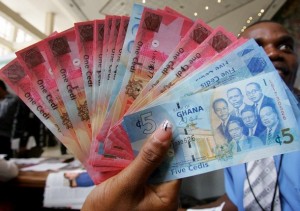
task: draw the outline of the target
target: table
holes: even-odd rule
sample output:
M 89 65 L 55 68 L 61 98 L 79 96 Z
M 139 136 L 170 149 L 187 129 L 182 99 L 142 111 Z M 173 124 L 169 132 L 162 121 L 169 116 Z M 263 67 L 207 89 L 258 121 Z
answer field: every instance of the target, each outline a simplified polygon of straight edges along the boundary
M 12 209 L 18 211 L 18 210 L 22 211 L 27 210 L 33 210 L 48 211 L 56 209 L 43 208 L 43 202 L 44 190 L 46 183 L 47 177 L 51 171 L 39 172 L 30 172 L 20 171 L 18 176 L 10 181 L 9 182 L 0 184 L 0 211 L 1 209 L 1 204 L 3 205 L 12 207 Z M 59 209 L 59 211 L 63 211 L 65 209 Z
M 9 182 L 12 186 L 18 187 L 35 188 L 40 188 L 44 189 L 45 188 L 46 182 L 47 177 L 50 172 L 49 171 L 43 172 L 30 172 L 20 171 L 18 177 L 17 177 Z

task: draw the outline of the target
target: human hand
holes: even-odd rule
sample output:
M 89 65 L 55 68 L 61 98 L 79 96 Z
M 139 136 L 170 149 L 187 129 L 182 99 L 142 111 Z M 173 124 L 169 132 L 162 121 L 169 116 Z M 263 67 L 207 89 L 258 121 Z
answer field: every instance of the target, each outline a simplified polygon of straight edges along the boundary
M 85 202 L 82 209 L 84 211 L 91 211 L 95 210 L 99 211 L 116 210 L 128 211 L 139 210 L 149 210 L 153 211 L 158 210 L 160 211 L 177 210 L 178 206 L 179 192 L 181 182 L 179 180 L 162 183 L 154 185 L 147 184 L 148 179 L 151 174 L 159 165 L 162 161 L 171 143 L 171 124 L 166 120 L 163 125 L 158 128 L 152 136 L 146 141 L 138 155 L 132 163 L 117 175 L 107 180 L 99 185 L 90 193 Z
M 68 179 L 69 183 L 69 186 L 72 187 L 77 187 L 76 179 L 79 175 L 81 173 L 77 172 L 65 172 L 64 175 L 65 178 Z

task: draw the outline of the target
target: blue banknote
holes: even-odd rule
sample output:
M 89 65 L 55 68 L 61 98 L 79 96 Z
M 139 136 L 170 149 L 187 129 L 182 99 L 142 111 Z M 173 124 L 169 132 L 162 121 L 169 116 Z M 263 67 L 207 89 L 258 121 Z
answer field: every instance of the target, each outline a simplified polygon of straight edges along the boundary
M 117 66 L 115 79 L 109 101 L 109 110 L 113 104 L 121 88 L 122 81 L 125 74 L 126 68 L 128 61 L 136 35 L 140 22 L 141 18 L 144 8 L 143 6 L 138 4 L 134 4 L 132 10 L 132 11 L 128 25 L 128 29 L 127 30 L 126 35 L 122 49 L 122 52 L 119 64 Z
M 295 115 L 284 85 L 277 71 L 270 71 L 269 73 L 261 74 L 242 80 L 188 96 L 174 98 L 167 103 L 162 104 L 125 116 L 123 120 L 123 125 L 130 138 L 133 149 L 138 152 L 142 144 L 158 127 L 165 119 L 169 120 L 173 126 L 173 138 L 171 146 L 164 161 L 152 177 L 152 182 L 158 182 L 171 180 L 195 175 L 235 165 L 253 160 L 293 151 L 300 149 L 299 128 Z M 239 90 L 240 95 L 240 100 L 243 105 L 241 116 L 234 114 L 237 103 L 230 96 L 230 92 Z M 256 127 L 250 125 L 248 120 L 251 113 L 254 117 Z M 254 102 L 261 100 L 259 111 Z M 255 129 L 255 133 L 250 133 L 251 129 Z M 292 104 L 296 103 L 292 99 Z
M 163 102 L 167 102 L 175 97 L 191 95 L 195 93 L 207 90 L 211 88 L 216 87 L 251 77 L 268 72 L 276 71 L 272 63 L 269 59 L 264 50 L 252 39 L 251 39 L 245 43 L 217 61 L 207 66 L 196 71 L 175 85 L 170 89 L 166 92 L 161 95 L 150 103 L 147 105 L 150 106 L 157 105 Z

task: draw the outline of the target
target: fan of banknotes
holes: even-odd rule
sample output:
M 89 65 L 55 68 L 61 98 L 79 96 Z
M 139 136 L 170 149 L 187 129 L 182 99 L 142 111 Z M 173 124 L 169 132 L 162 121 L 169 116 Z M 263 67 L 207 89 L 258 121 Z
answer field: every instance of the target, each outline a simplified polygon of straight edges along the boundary
M 203 173 L 257 159 L 300 149 L 299 134 L 299 106 L 296 99 L 282 81 L 263 50 L 252 40 L 238 39 L 222 27 L 212 28 L 201 20 L 193 21 L 168 7 L 161 9 L 150 9 L 137 4 L 133 6 L 131 17 L 108 16 L 103 20 L 98 20 L 76 23 L 73 28 L 58 33 L 15 53 L 18 57 L 1 69 L 0 76 L 41 120 L 68 150 L 83 163 L 96 184 L 100 183 L 121 171 L 132 161 L 143 143 L 157 128 L 167 118 L 173 125 L 173 140 L 165 160 L 152 177 L 154 182 L 176 179 Z M 243 120 L 241 113 L 234 113 L 239 103 L 233 103 L 228 95 L 229 91 L 236 91 L 241 103 L 252 110 L 254 117 L 263 123 L 259 127 L 263 132 L 259 135 L 249 134 L 250 128 Z M 259 112 L 255 106 L 256 101 L 254 96 L 271 98 L 268 108 L 261 108 Z M 275 120 L 276 130 L 271 137 L 266 134 L 273 125 L 262 120 L 271 114 Z

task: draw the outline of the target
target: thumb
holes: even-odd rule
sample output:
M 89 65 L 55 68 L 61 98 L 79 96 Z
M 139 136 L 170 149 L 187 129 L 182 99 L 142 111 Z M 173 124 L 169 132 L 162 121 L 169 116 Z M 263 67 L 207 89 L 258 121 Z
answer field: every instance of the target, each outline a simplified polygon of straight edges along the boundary
M 153 135 L 147 140 L 141 149 L 138 155 L 130 165 L 126 168 L 125 168 L 123 172 L 125 177 L 123 177 L 131 180 L 129 181 L 133 181 L 139 187 L 140 184 L 145 184 L 152 173 L 162 162 L 169 148 L 171 142 L 172 134 L 172 124 L 167 120 L 158 128 L 157 128 Z M 131 186 L 133 185 L 131 182 Z

